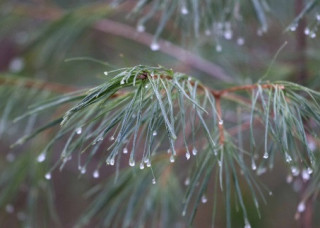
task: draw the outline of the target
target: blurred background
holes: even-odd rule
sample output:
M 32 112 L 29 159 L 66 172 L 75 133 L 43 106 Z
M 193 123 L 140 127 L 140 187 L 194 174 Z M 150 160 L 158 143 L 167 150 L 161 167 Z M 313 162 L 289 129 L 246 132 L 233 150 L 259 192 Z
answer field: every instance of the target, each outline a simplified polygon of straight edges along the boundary
M 83 175 L 79 173 L 77 159 L 70 161 L 62 171 L 53 171 L 51 180 L 47 180 L 43 177 L 54 165 L 59 153 L 63 148 L 64 142 L 53 144 L 51 158 L 40 164 L 36 161 L 38 155 L 52 138 L 52 131 L 45 132 L 29 143 L 11 149 L 10 146 L 20 137 L 46 121 L 48 117 L 56 116 L 61 110 L 38 117 L 30 117 L 22 123 L 12 123 L 14 118 L 26 112 L 29 105 L 40 102 L 48 97 L 98 85 L 105 80 L 103 72 L 114 69 L 142 64 L 153 66 L 161 65 L 194 76 L 210 87 L 218 89 L 233 85 L 254 83 L 260 80 L 286 80 L 300 83 L 316 90 L 320 88 L 319 66 L 320 56 L 318 26 L 320 22 L 319 6 L 313 8 L 296 26 L 291 23 L 309 1 L 297 0 L 277 0 L 261 1 L 264 8 L 268 29 L 264 29 L 251 2 L 245 1 L 219 9 L 229 11 L 229 15 L 218 13 L 219 23 L 212 27 L 201 26 L 197 35 L 193 29 L 194 17 L 182 19 L 179 11 L 165 22 L 163 29 L 158 29 L 164 18 L 162 12 L 154 12 L 143 25 L 140 20 L 152 10 L 150 5 L 137 14 L 131 13 L 137 1 L 61 0 L 1 0 L 0 5 L 0 227 L 72 227 L 90 202 L 84 195 L 92 186 L 106 181 L 115 170 L 107 167 L 102 168 L 100 179 L 93 179 L 92 174 L 93 168 Z M 287 168 L 278 163 L 271 172 L 261 173 L 260 179 L 272 193 L 267 198 L 267 204 L 261 204 L 261 219 L 257 214 L 252 202 L 248 202 L 248 211 L 252 227 L 301 227 L 300 221 L 294 218 L 300 198 L 300 193 L 306 184 L 302 179 L 289 177 Z M 199 206 L 194 227 L 211 227 L 212 207 L 212 199 L 208 197 L 208 203 Z M 224 200 L 218 200 L 217 227 L 224 227 Z M 313 225 L 320 228 L 319 204 L 316 200 L 314 207 Z M 233 227 L 243 227 L 242 215 L 235 212 Z M 250 190 L 242 192 L 250 199 Z M 96 157 L 92 164 L 97 164 L 100 157 Z

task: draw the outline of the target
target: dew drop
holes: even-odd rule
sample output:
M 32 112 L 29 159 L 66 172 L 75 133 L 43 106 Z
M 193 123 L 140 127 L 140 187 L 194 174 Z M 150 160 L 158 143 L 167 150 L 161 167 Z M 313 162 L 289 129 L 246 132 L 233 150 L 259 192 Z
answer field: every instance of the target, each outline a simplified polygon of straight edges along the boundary
M 310 34 L 310 38 L 312 38 L 312 39 L 316 38 L 316 33 L 315 32 L 311 32 Z
M 93 173 L 93 177 L 96 179 L 99 178 L 99 171 L 97 170 L 96 169 Z
M 269 157 L 269 155 L 266 151 L 263 156 L 264 159 L 268 159 Z
M 218 161 L 218 166 L 221 167 L 222 165 L 222 163 L 219 159 Z
M 52 177 L 50 172 L 45 174 L 45 179 L 50 180 L 51 178 Z
M 150 159 L 146 157 L 145 159 L 144 157 L 144 163 L 146 163 L 150 162 Z
M 123 78 L 120 82 L 121 85 L 125 84 L 125 82 Z
M 152 135 L 155 136 L 157 135 L 157 132 L 155 131 L 153 131 Z
M 216 149 L 214 149 L 214 155 L 217 156 L 218 154 L 218 150 Z
M 150 46 L 150 49 L 153 51 L 158 51 L 160 48 L 159 44 L 155 41 L 153 41 Z
M 186 178 L 184 182 L 185 186 L 188 186 L 190 183 L 190 178 L 188 178 L 190 177 Z
M 293 180 L 293 176 L 289 174 L 286 179 L 287 183 L 291 183 Z
M 310 176 L 313 172 L 313 171 L 310 167 L 306 169 L 308 170 L 307 171 Z
M 81 174 L 85 174 L 86 172 L 86 168 L 84 167 L 83 166 L 80 170 Z
M 186 152 L 186 156 L 185 154 L 187 160 L 189 160 L 191 156 L 189 152 Z
M 76 134 L 80 135 L 82 133 L 82 129 L 83 128 L 79 127 L 77 128 L 76 129 Z
M 310 175 L 307 169 L 302 170 L 302 174 L 301 172 L 302 178 L 305 182 L 306 181 L 310 179 Z
M 108 73 L 107 70 L 106 72 L 105 70 L 104 75 L 106 75 L 107 77 Z
M 188 8 L 187 10 L 186 6 L 182 6 L 181 10 L 181 14 L 186 15 L 189 13 Z
M 304 33 L 305 35 L 309 35 L 310 34 L 310 30 L 307 26 L 307 28 L 305 28 Z
M 115 162 L 114 158 L 111 158 L 109 161 L 109 163 L 112 167 L 115 163 Z
M 152 180 L 152 184 L 156 184 L 156 179 L 154 177 Z
M 149 86 L 150 85 L 145 85 L 146 90 Z
M 218 44 L 217 46 L 216 44 L 216 48 L 215 48 L 217 52 L 221 52 L 222 50 L 222 46 Z
M 218 123 L 219 125 L 223 125 L 223 123 L 224 123 L 222 119 L 220 119 Z
M 292 159 L 291 156 L 287 153 L 285 153 L 286 162 L 289 163 L 293 160 Z
M 149 160 L 146 164 L 147 167 L 151 167 L 151 162 Z
M 126 148 L 127 147 L 123 148 L 123 153 L 126 154 L 128 153 L 128 149 Z
M 271 191 L 269 191 L 269 196 L 272 196 L 273 194 L 273 192 Z
M 227 40 L 231 40 L 233 36 L 233 32 L 230 30 L 226 30 L 223 35 L 225 36 L 223 37 Z
M 246 219 L 244 228 L 251 228 L 251 226 L 249 222 L 249 220 L 248 222 Z
M 195 157 L 196 156 L 198 151 L 197 150 L 195 147 L 192 149 L 192 153 Z
M 317 14 L 316 17 L 316 19 L 319 23 L 320 21 L 320 14 Z
M 142 161 L 139 166 L 139 167 L 142 171 L 144 169 L 144 165 Z
M 201 200 L 201 201 L 203 204 L 207 203 L 208 200 L 207 199 L 205 195 L 202 195 Z
M 294 166 L 291 167 L 291 172 L 293 176 L 298 176 L 300 172 L 298 168 Z
M 186 210 L 183 210 L 182 214 L 183 218 L 186 214 Z
M 116 138 L 113 136 L 112 136 L 110 137 L 110 141 L 112 141 Z
M 290 31 L 296 31 L 298 25 L 296 24 L 290 26 Z
M 142 24 L 138 24 L 137 27 L 137 31 L 140 33 L 145 31 L 145 26 Z
M 135 162 L 134 159 L 130 158 L 129 161 L 129 166 L 134 167 L 135 166 Z
M 256 170 L 257 168 L 256 164 L 254 159 L 252 159 L 251 166 L 252 170 Z
M 300 202 L 297 208 L 297 211 L 300 213 L 304 212 L 306 208 L 305 203 L 304 202 Z
M 14 212 L 14 208 L 12 204 L 7 204 L 5 208 L 6 212 L 9 213 L 13 213 Z
M 171 155 L 170 158 L 170 162 L 173 163 L 175 162 L 175 159 L 173 155 Z
M 241 46 L 244 45 L 245 42 L 244 38 L 240 37 L 237 39 L 237 45 Z
M 43 153 L 39 154 L 39 156 L 37 158 L 37 162 L 41 163 L 45 161 L 46 157 L 46 154 L 44 153 Z

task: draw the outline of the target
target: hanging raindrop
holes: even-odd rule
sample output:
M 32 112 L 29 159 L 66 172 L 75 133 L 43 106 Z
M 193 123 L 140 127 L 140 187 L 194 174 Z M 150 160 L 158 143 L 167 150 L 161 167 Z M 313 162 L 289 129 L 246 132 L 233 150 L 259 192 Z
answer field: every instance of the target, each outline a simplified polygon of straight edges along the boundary
M 210 29 L 206 29 L 205 31 L 205 35 L 208 36 L 212 35 L 211 34 L 211 33 Z
M 248 220 L 246 218 L 245 220 L 245 224 L 244 228 L 251 228 L 251 226 Z
M 175 162 L 175 159 L 173 155 L 171 155 L 170 158 L 170 162 L 173 163 Z
M 316 17 L 316 19 L 319 23 L 320 21 L 320 14 L 317 14 Z
M 287 183 L 291 183 L 293 179 L 292 175 L 289 174 L 286 179 Z
M 252 159 L 251 166 L 252 170 L 256 170 L 257 168 L 256 164 L 254 159 Z
M 125 82 L 123 78 L 120 82 L 121 85 L 125 84 Z
M 105 70 L 104 75 L 106 75 L 107 77 L 108 73 L 107 70 L 106 72 Z
M 224 123 L 222 119 L 220 119 L 218 123 L 219 125 L 223 125 L 223 123 Z
M 152 180 L 152 184 L 156 184 L 156 179 L 154 177 Z
M 137 27 L 137 31 L 140 33 L 145 31 L 145 26 L 142 24 L 138 24 Z
M 195 157 L 196 156 L 198 151 L 197 150 L 195 147 L 192 149 L 192 153 Z
M 82 129 L 83 128 L 79 127 L 77 128 L 76 129 L 76 134 L 80 135 L 82 133 Z
M 291 167 L 291 172 L 293 176 L 298 176 L 300 172 L 298 168 L 294 166 Z
M 157 132 L 155 131 L 153 131 L 152 135 L 155 136 L 157 135 Z
M 294 24 L 290 26 L 290 31 L 296 31 L 298 24 Z
M 217 156 L 218 154 L 218 150 L 216 149 L 214 149 L 214 155 Z
M 151 167 L 151 162 L 149 160 L 146 164 L 147 167 Z
M 310 38 L 312 38 L 312 39 L 316 38 L 316 33 L 315 32 L 311 32 L 310 34 Z
M 189 160 L 191 156 L 189 152 L 186 152 L 186 159 Z
M 241 46 L 244 45 L 245 41 L 243 37 L 239 37 L 238 39 L 237 37 L 237 45 Z
M 293 160 L 292 159 L 291 156 L 287 153 L 285 153 L 286 162 L 289 163 Z
M 232 30 L 228 29 L 229 30 L 225 30 L 224 34 L 223 34 L 225 39 L 227 40 L 231 40 L 233 36 L 233 34 Z
M 269 155 L 266 151 L 263 156 L 264 159 L 268 159 Z
M 129 161 L 129 166 L 134 167 L 135 166 L 135 162 L 134 159 L 130 158 Z
M 85 174 L 86 172 L 86 168 L 84 167 L 83 166 L 80 170 L 81 174 Z
M 201 201 L 203 204 L 207 203 L 207 199 L 205 195 L 202 195 L 201 200 Z
M 153 51 L 158 51 L 160 48 L 159 44 L 155 41 L 153 41 L 150 46 L 150 49 Z
M 126 147 L 123 149 L 123 153 L 126 154 L 128 153 L 128 149 Z
M 93 177 L 96 179 L 99 178 L 99 171 L 97 170 L 96 169 L 93 173 Z
M 306 169 L 302 170 L 302 171 L 301 175 L 303 180 L 306 181 L 310 179 L 310 175 L 307 169 Z
M 306 208 L 305 203 L 306 202 L 301 201 L 303 202 L 300 202 L 297 208 L 297 211 L 300 213 L 304 212 Z
M 190 178 L 188 176 L 185 180 L 184 184 L 186 185 L 184 186 L 188 186 L 190 183 Z
M 142 171 L 144 169 L 144 165 L 142 161 L 139 166 Z
M 111 158 L 109 161 L 109 163 L 112 167 L 115 163 L 115 162 L 114 158 Z
M 37 158 L 37 162 L 42 163 L 44 160 L 45 162 L 46 156 L 46 154 L 45 153 L 41 153 Z
M 186 6 L 182 6 L 181 10 L 181 14 L 186 15 L 189 13 L 188 8 L 187 10 Z
M 310 34 L 310 30 L 307 26 L 307 28 L 305 28 L 304 33 L 305 35 L 309 35 Z
M 110 141 L 113 141 L 115 139 L 114 136 L 111 136 L 110 139 Z
M 50 172 L 45 174 L 45 179 L 50 180 L 51 178 L 51 173 Z
M 308 168 L 307 169 L 308 173 L 310 176 L 313 172 L 313 171 L 310 167 Z

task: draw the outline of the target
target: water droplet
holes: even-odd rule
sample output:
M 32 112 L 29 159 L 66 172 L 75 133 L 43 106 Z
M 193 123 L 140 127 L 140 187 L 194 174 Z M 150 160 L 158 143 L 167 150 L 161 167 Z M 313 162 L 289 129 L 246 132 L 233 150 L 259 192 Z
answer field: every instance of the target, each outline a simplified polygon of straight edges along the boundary
M 106 72 L 105 70 L 104 75 L 106 75 L 107 77 L 108 73 L 107 70 Z
M 145 159 L 144 157 L 144 163 L 146 163 L 150 162 L 150 159 L 146 157 Z
M 309 139 L 307 144 L 309 149 L 313 152 L 314 151 L 316 150 L 316 144 L 313 139 Z
M 50 180 L 51 178 L 52 177 L 50 172 L 45 174 L 45 179 Z
M 251 225 L 250 224 L 246 219 L 244 228 L 251 228 Z
M 110 141 L 112 141 L 116 138 L 113 136 L 112 136 L 110 137 Z
M 222 165 L 222 163 L 219 159 L 218 161 L 218 166 L 221 167 Z
M 171 155 L 170 158 L 170 162 L 173 163 L 175 162 L 175 159 L 173 155 Z
M 310 34 L 310 30 L 307 26 L 307 28 L 305 28 L 304 33 L 305 35 L 309 35 Z
M 154 177 L 152 180 L 152 184 L 156 184 L 156 179 Z
M 256 164 L 254 159 L 252 159 L 251 166 L 252 170 L 256 170 L 257 168 Z
M 190 178 L 188 178 L 190 177 L 186 178 L 184 183 L 187 187 L 190 183 Z
M 93 177 L 97 179 L 98 177 L 99 179 L 99 171 L 97 170 L 96 169 L 93 173 Z
M 271 191 L 269 191 L 269 196 L 272 196 L 273 194 L 273 192 Z
M 181 14 L 186 15 L 189 13 L 188 8 L 187 10 L 186 6 L 182 6 L 181 9 Z
M 216 149 L 214 149 L 214 155 L 217 156 L 218 154 L 218 150 Z
M 127 147 L 123 148 L 123 153 L 126 154 L 128 153 L 128 149 L 126 148 Z
M 210 29 L 206 29 L 205 31 L 205 35 L 208 36 L 212 35 L 211 34 L 211 33 Z
M 195 157 L 196 156 L 198 151 L 197 150 L 195 147 L 192 149 L 192 153 Z
M 220 119 L 218 123 L 219 125 L 223 125 L 224 123 L 222 119 Z
M 296 31 L 298 25 L 296 24 L 290 26 L 290 31 Z
M 85 174 L 86 172 L 86 168 L 84 167 L 83 166 L 80 170 L 81 174 Z
M 285 153 L 286 162 L 289 163 L 293 160 L 292 159 L 291 156 L 287 153 Z
M 205 195 L 202 195 L 201 200 L 201 201 L 203 204 L 207 203 L 207 199 Z
M 241 46 L 244 45 L 245 42 L 244 38 L 240 37 L 237 39 L 237 45 Z
M 310 176 L 313 172 L 313 171 L 310 167 L 308 168 L 307 169 L 308 173 Z
M 216 44 L 216 50 L 217 52 L 221 52 L 222 50 L 222 46 L 218 44 L 217 46 Z
M 80 127 L 76 128 L 75 132 L 76 130 L 76 134 L 80 135 L 82 133 L 82 129 L 83 128 Z
M 12 73 L 17 73 L 21 71 L 24 67 L 25 64 L 23 58 L 17 57 L 11 60 L 13 61 L 10 61 L 9 66 L 9 71 L 14 72 Z
M 13 213 L 14 212 L 14 208 L 12 204 L 7 204 L 5 208 L 6 212 L 9 213 Z
M 9 162 L 13 162 L 15 159 L 15 155 L 12 153 L 8 153 L 6 157 L 6 160 Z
M 125 84 L 125 80 L 123 78 L 120 82 L 121 85 Z
M 186 210 L 183 210 L 182 214 L 183 218 L 186 214 Z
M 149 160 L 146 164 L 147 167 L 151 167 L 151 162 Z
M 153 131 L 152 135 L 155 136 L 157 135 L 157 132 L 155 131 Z
M 291 172 L 293 176 L 298 176 L 300 172 L 298 168 L 294 166 L 291 167 Z
M 113 159 L 112 157 L 109 161 L 109 165 L 113 166 L 115 163 L 114 157 Z
M 42 163 L 44 160 L 45 162 L 46 156 L 46 154 L 44 153 L 43 153 L 39 154 L 39 156 L 37 158 L 37 162 Z
M 287 183 L 291 183 L 293 179 L 292 175 L 289 174 L 286 179 Z
M 134 167 L 135 166 L 135 162 L 134 159 L 130 158 L 129 161 L 129 166 Z
M 316 17 L 316 19 L 319 23 L 320 21 L 320 14 L 317 14 Z
M 268 159 L 269 157 L 269 155 L 266 151 L 263 156 L 264 159 Z
M 139 166 L 142 171 L 144 169 L 144 165 L 142 161 Z
M 150 49 L 153 51 L 158 51 L 160 48 L 159 44 L 155 41 L 153 41 L 150 46 Z
M 223 34 L 225 39 L 227 40 L 231 40 L 233 36 L 233 34 L 232 30 L 227 29 L 229 30 L 225 30 L 224 34 Z
M 185 154 L 187 160 L 189 160 L 191 156 L 189 152 L 186 152 L 186 156 Z
M 310 179 L 310 175 L 307 169 L 306 169 L 302 170 L 302 171 L 301 175 L 303 180 L 306 181 Z
M 145 85 L 146 90 L 149 86 L 148 83 L 147 85 Z
M 312 38 L 312 39 L 316 38 L 316 33 L 315 32 L 311 32 L 310 34 L 310 38 Z
M 145 31 L 145 26 L 142 24 L 138 24 L 137 27 L 137 31 L 140 32 L 140 33 Z
M 305 202 L 301 201 L 303 202 L 300 202 L 297 208 L 297 211 L 300 213 L 304 212 L 306 208 Z
M 265 173 L 267 170 L 265 167 L 259 167 L 257 170 L 257 175 L 259 176 Z

